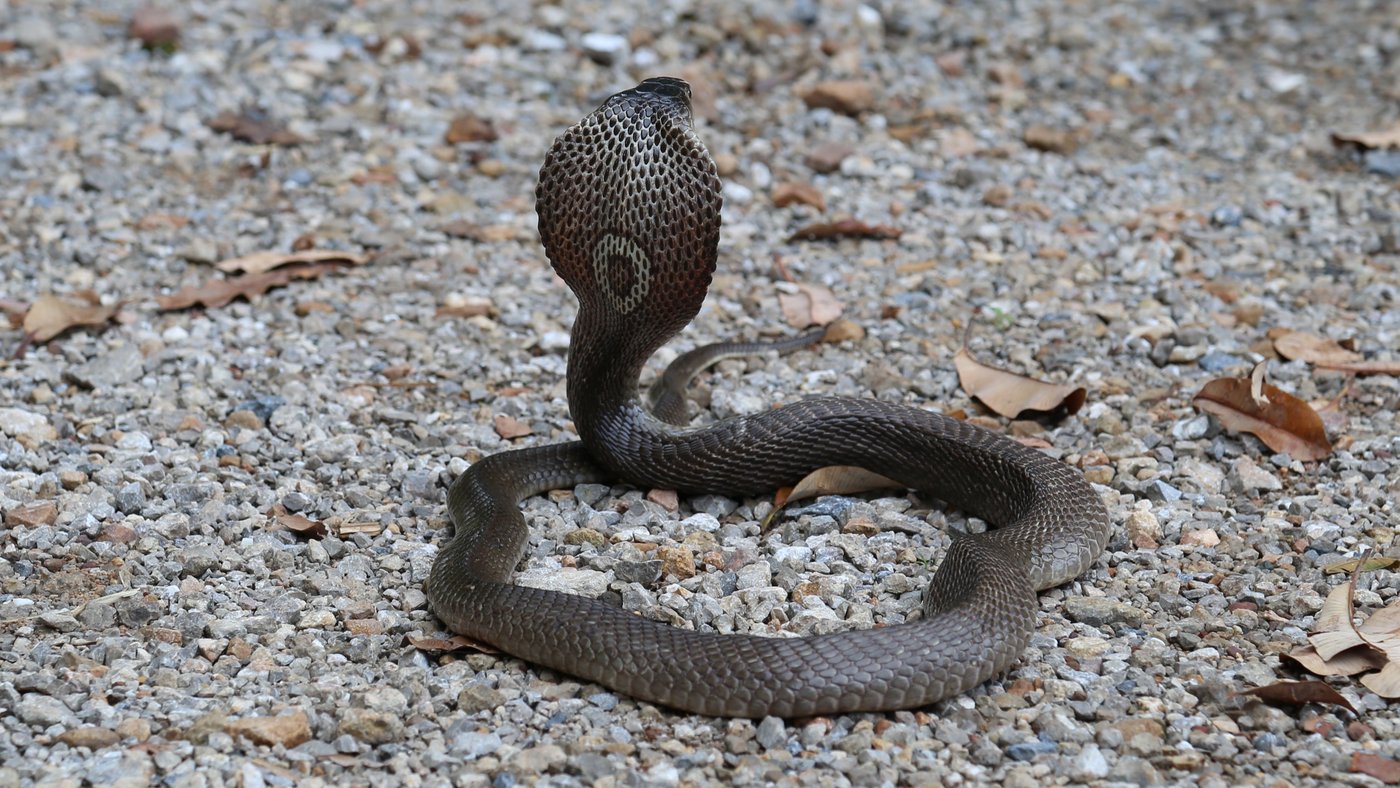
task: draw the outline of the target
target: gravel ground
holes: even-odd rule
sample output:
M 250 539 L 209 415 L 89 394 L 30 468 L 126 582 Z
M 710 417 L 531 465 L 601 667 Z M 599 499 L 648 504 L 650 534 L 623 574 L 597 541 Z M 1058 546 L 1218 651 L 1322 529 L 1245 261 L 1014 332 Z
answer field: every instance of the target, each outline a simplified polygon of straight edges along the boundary
M 122 309 L 114 326 L 66 334 L 0 366 L 0 785 L 754 784 L 1376 783 L 1353 769 L 1355 755 L 1400 758 L 1400 715 L 1354 680 L 1334 681 L 1360 711 L 1248 703 L 1231 692 L 1299 676 L 1280 656 L 1304 641 L 1336 576 L 1322 570 L 1367 545 L 1392 556 L 1400 478 L 1396 377 L 1357 378 L 1344 405 L 1350 420 L 1328 460 L 1300 464 L 1191 410 L 1190 397 L 1211 377 L 1248 374 L 1277 326 L 1354 339 L 1363 354 L 1392 357 L 1400 343 L 1400 165 L 1394 154 L 1336 151 L 1328 132 L 1384 128 L 1400 101 L 1400 19 L 1386 2 L 969 3 L 918 10 L 762 0 L 743 13 L 677 0 L 646 16 L 601 4 L 204 1 L 177 5 L 179 45 L 146 49 L 128 34 L 132 3 L 52 1 L 0 9 L 0 296 L 12 308 L 41 294 L 90 291 Z M 551 139 L 609 93 L 661 72 L 696 81 L 701 129 L 727 180 L 721 268 L 706 307 L 675 348 L 726 338 L 784 335 L 777 261 L 797 280 L 832 287 L 865 337 L 783 357 L 724 362 L 695 386 L 705 420 L 831 392 L 973 412 L 950 361 L 970 320 L 982 359 L 1089 390 L 1089 405 L 1058 425 L 1002 425 L 1041 438 L 1098 484 L 1117 527 L 1107 552 L 1084 577 L 1042 595 L 1040 628 L 1009 675 L 923 711 L 804 720 L 733 721 L 681 715 L 497 655 L 428 656 L 405 639 L 439 632 L 420 590 L 443 532 L 445 485 L 475 458 L 511 447 L 570 438 L 563 378 L 572 300 L 543 259 L 531 212 L 535 172 Z M 534 541 L 522 579 L 610 597 L 640 614 L 708 630 L 807 633 L 905 620 L 959 516 L 911 496 L 819 499 L 760 535 L 769 500 L 670 499 L 653 491 L 587 486 L 529 501 Z M 154 296 L 213 279 L 218 259 L 306 243 L 371 254 L 371 262 L 222 307 L 160 312 Z M 798 226 L 845 215 L 901 229 L 898 241 L 785 242 Z M 243 142 L 208 125 L 220 112 L 261 111 L 300 144 Z M 1299 362 L 1272 363 L 1273 381 L 1308 400 L 1336 396 L 1345 380 Z M 1365 575 L 1357 604 L 1370 610 L 1400 595 L 1400 573 Z M 870 85 L 814 109 L 802 97 L 819 82 L 848 78 Z M 774 205 L 784 183 L 814 185 L 826 207 Z M 276 505 L 331 529 L 310 539 L 281 527 Z M 503 439 L 497 419 L 525 425 L 530 436 Z M 468 112 L 492 126 L 462 124 L 449 144 L 449 123 Z M 6 356 L 23 335 L 0 331 Z

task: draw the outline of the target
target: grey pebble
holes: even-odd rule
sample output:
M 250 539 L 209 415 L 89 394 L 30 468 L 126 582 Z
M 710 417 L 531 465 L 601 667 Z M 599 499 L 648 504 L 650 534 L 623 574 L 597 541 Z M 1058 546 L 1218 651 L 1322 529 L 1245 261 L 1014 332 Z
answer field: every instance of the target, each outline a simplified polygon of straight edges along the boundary
M 139 350 L 135 345 L 128 343 L 101 353 L 91 361 L 69 369 L 65 374 L 66 378 L 86 388 L 97 390 L 109 390 L 137 379 L 143 374 L 143 359 Z

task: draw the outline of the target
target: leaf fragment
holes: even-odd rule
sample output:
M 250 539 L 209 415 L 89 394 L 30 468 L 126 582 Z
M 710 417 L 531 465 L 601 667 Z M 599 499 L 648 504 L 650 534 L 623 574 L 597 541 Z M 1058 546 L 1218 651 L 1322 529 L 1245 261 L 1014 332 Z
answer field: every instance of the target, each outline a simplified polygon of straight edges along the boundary
M 773 187 L 772 198 L 775 206 L 781 208 L 796 204 L 804 204 L 815 208 L 819 211 L 824 211 L 826 207 L 825 199 L 820 189 L 807 182 L 784 182 Z
M 1384 698 L 1400 698 L 1400 599 L 1369 616 L 1359 627 L 1355 623 L 1353 600 L 1356 586 L 1365 560 L 1358 562 L 1348 582 L 1333 588 L 1316 618 L 1315 632 L 1309 636 L 1309 645 L 1284 655 L 1317 675 L 1352 675 L 1366 673 L 1359 681 L 1364 686 Z
M 46 342 L 73 328 L 82 326 L 91 327 L 103 326 L 117 314 L 120 304 L 105 306 L 92 296 L 81 302 L 70 298 L 49 294 L 38 297 L 26 312 L 22 323 L 22 327 L 29 341 L 36 343 Z
M 782 287 L 794 287 L 797 292 L 779 292 L 778 298 L 785 320 L 795 328 L 800 329 L 815 325 L 820 326 L 828 325 L 840 317 L 844 306 L 834 295 L 830 289 L 823 286 L 803 283 L 793 283 Z
M 1256 697 L 1269 703 L 1296 706 L 1302 706 L 1310 703 L 1336 705 L 1356 714 L 1356 710 L 1349 700 L 1325 682 L 1313 680 L 1307 681 L 1280 681 L 1269 685 L 1243 690 L 1234 694 Z
M 277 504 L 272 509 L 270 513 L 277 524 L 303 538 L 323 538 L 328 532 L 325 523 L 308 518 L 304 516 L 288 512 L 284 506 Z
M 1047 417 L 1055 421 L 1078 412 L 1085 403 L 1087 394 L 1085 388 L 1042 381 L 984 364 L 976 359 L 964 344 L 953 359 L 962 388 L 971 396 L 999 415 L 1013 419 L 1033 417 Z
M 844 219 L 833 222 L 816 223 L 802 227 L 790 236 L 789 242 L 807 240 L 833 240 L 843 238 L 890 240 L 899 238 L 902 233 L 901 229 L 888 225 L 872 225 L 856 219 Z
M 1194 408 L 1215 416 L 1228 430 L 1253 434 L 1275 452 L 1286 453 L 1295 459 L 1306 461 L 1320 460 L 1331 454 L 1332 447 L 1321 419 L 1315 410 L 1305 402 L 1270 384 L 1263 382 L 1257 370 L 1253 380 L 1238 378 L 1217 378 L 1207 383 L 1192 399 Z
M 1387 128 L 1377 131 L 1345 133 L 1341 132 L 1333 132 L 1330 137 L 1334 145 L 1340 147 L 1351 145 L 1364 149 L 1400 148 L 1400 120 Z
M 260 273 L 248 274 L 224 280 L 211 280 L 195 285 L 188 286 L 173 294 L 157 296 L 156 300 L 162 312 L 202 305 L 208 308 L 219 308 L 240 297 L 250 300 L 274 287 L 283 286 L 297 279 L 314 279 L 329 271 L 343 267 L 339 262 L 322 262 L 293 264 Z
M 1400 375 L 1400 360 L 1369 360 L 1349 346 L 1349 341 L 1340 342 L 1306 333 L 1287 329 L 1279 329 L 1270 332 L 1276 352 L 1289 360 L 1301 360 L 1322 368 L 1365 375 L 1369 374 Z
M 847 495 L 886 489 L 903 489 L 905 485 L 881 475 L 857 466 L 826 466 L 808 474 L 790 489 L 781 501 L 775 501 L 775 506 L 780 507 L 794 501 L 826 495 Z
M 305 141 L 301 136 L 285 128 L 285 125 L 272 119 L 268 114 L 260 110 L 244 110 L 240 112 L 223 112 L 208 121 L 206 125 L 214 131 L 227 133 L 236 140 L 258 145 L 270 144 L 288 146 L 295 145 Z
M 306 249 L 292 252 L 283 252 L 272 250 L 262 251 L 243 256 L 223 260 L 215 265 L 218 270 L 228 273 L 256 274 L 294 264 L 305 263 L 340 262 L 354 267 L 368 262 L 368 256 L 362 254 L 338 250 L 314 249 Z
M 483 642 L 458 634 L 446 638 L 425 636 L 411 633 L 405 636 L 405 640 L 414 647 L 420 650 L 436 654 L 452 653 L 466 651 L 474 651 L 489 655 L 500 654 L 499 650 Z

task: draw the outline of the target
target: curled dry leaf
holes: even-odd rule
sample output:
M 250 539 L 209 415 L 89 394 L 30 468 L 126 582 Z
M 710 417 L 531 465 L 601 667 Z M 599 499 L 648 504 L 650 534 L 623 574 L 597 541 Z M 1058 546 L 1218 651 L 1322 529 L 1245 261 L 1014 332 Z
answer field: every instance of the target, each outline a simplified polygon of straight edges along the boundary
M 953 358 L 962 388 L 971 396 L 996 413 L 1008 418 L 1045 417 L 1056 420 L 1076 413 L 1086 401 L 1086 390 L 1082 387 L 1045 382 L 986 365 L 978 361 L 964 345 Z
M 274 287 L 283 286 L 296 279 L 314 279 L 329 271 L 339 268 L 342 264 L 334 262 L 293 264 L 256 274 L 248 274 L 225 280 L 214 280 L 186 287 L 173 294 L 157 296 L 156 300 L 161 310 L 168 311 L 200 305 L 210 308 L 219 308 L 240 297 L 250 300 Z
M 287 146 L 299 144 L 304 141 L 300 136 L 285 128 L 285 125 L 270 118 L 266 113 L 259 110 L 245 110 L 241 112 L 223 112 L 208 121 L 207 126 L 215 131 L 227 133 L 237 140 L 259 145 L 273 144 Z
M 499 650 L 485 643 L 460 635 L 454 635 L 447 638 L 429 637 L 416 634 L 407 634 L 405 640 L 412 646 L 420 650 L 436 654 L 440 654 L 467 651 L 474 651 L 490 655 L 499 654 Z
M 29 341 L 37 343 L 45 342 L 75 327 L 84 326 L 94 327 L 104 325 L 116 315 L 120 305 L 103 306 L 93 295 L 81 301 L 49 294 L 45 294 L 37 298 L 24 315 L 22 327 Z
M 1400 375 L 1400 361 L 1368 360 L 1354 349 L 1352 340 L 1344 340 L 1340 342 L 1289 329 L 1276 329 L 1268 333 L 1276 351 L 1282 356 L 1291 360 L 1301 360 L 1323 368 L 1364 375 L 1371 374 Z
M 795 328 L 800 329 L 815 325 L 820 326 L 830 324 L 842 314 L 843 305 L 827 287 L 802 283 L 795 283 L 784 287 L 795 286 L 796 292 L 779 292 L 778 298 L 785 320 Z
M 256 274 L 300 263 L 315 263 L 336 262 L 354 266 L 365 264 L 369 258 L 365 255 L 346 251 L 306 249 L 292 252 L 262 251 L 239 257 L 223 260 L 215 265 L 218 270 L 228 273 Z
M 1348 582 L 1333 589 L 1316 617 L 1315 632 L 1309 636 L 1309 645 L 1298 648 L 1284 655 L 1311 672 L 1322 676 L 1366 674 L 1359 679 L 1364 686 L 1384 698 L 1400 698 L 1400 601 L 1396 601 L 1369 616 L 1359 627 L 1355 624 L 1354 597 L 1356 585 L 1365 561 L 1359 563 Z
M 1340 147 L 1349 145 L 1367 149 L 1400 148 L 1400 120 L 1387 128 L 1379 131 L 1351 133 L 1343 133 L 1335 132 L 1330 135 L 1333 144 Z
M 1265 366 L 1261 362 L 1250 378 L 1218 378 L 1207 383 L 1191 402 L 1197 409 L 1215 416 L 1228 430 L 1253 434 L 1274 451 L 1285 453 L 1298 460 L 1311 461 L 1327 457 L 1333 449 L 1321 419 L 1315 410 L 1305 402 L 1261 380 Z
M 795 204 L 804 204 L 815 208 L 819 211 L 824 211 L 826 206 L 824 197 L 821 191 L 810 183 L 802 182 L 784 182 L 773 187 L 772 198 L 775 206 L 780 208 Z
M 780 507 L 794 501 L 826 495 L 846 495 L 885 489 L 901 489 L 905 486 L 889 478 L 857 466 L 826 466 L 808 474 L 780 498 L 775 498 L 775 507 Z
M 1393 568 L 1400 564 L 1400 558 L 1372 554 L 1367 556 L 1343 560 L 1326 565 L 1323 569 L 1324 574 L 1336 574 L 1374 571 Z
M 276 523 L 303 538 L 323 538 L 327 533 L 327 528 L 323 522 L 312 520 L 306 517 L 288 512 L 281 504 L 276 504 L 270 512 Z
M 1377 754 L 1365 752 L 1356 752 L 1352 756 L 1349 768 L 1350 772 L 1354 773 L 1365 774 L 1389 785 L 1400 784 L 1400 762 Z
M 1311 681 L 1281 681 L 1269 685 L 1242 690 L 1234 695 L 1256 697 L 1269 703 L 1296 706 L 1301 706 L 1311 703 L 1341 706 L 1356 715 L 1356 710 L 1347 698 L 1323 681 L 1309 680 Z
M 796 231 L 788 240 L 792 241 L 811 240 L 830 240 L 842 238 L 852 238 L 882 240 L 898 239 L 902 233 L 901 229 L 888 225 L 871 225 L 855 219 L 846 219 L 833 222 L 810 224 Z

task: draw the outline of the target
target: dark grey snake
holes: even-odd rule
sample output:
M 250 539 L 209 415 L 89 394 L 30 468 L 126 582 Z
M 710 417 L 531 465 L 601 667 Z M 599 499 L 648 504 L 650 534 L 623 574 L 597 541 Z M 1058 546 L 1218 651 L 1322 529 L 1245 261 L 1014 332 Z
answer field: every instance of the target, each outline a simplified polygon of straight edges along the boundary
M 568 401 L 580 441 L 498 453 L 474 464 L 452 484 L 448 505 L 456 536 L 438 555 L 426 587 L 435 614 L 451 629 L 534 663 L 586 678 L 635 697 L 702 714 L 750 717 L 810 715 L 919 707 L 972 688 L 1015 662 L 1030 638 L 1038 609 L 1036 591 L 1067 581 L 1085 570 L 1104 549 L 1110 529 L 1104 504 L 1078 471 L 1010 439 L 935 413 L 873 400 L 811 399 L 701 427 L 676 427 L 650 413 L 638 397 L 639 372 L 654 351 L 692 320 L 706 294 L 716 262 L 722 188 L 708 152 L 692 131 L 689 86 L 681 80 L 655 77 L 613 97 L 555 141 L 541 170 L 537 195 L 540 232 L 550 261 L 579 300 L 568 365 Z M 829 464 L 862 466 L 959 507 L 997 526 L 984 533 L 957 535 L 927 589 L 922 618 L 899 625 L 797 639 L 697 632 L 647 620 L 597 600 L 511 584 L 511 576 L 530 538 L 518 504 L 527 496 L 584 483 L 623 480 L 638 486 L 749 497 L 764 494 Z M 687 378 L 695 364 L 680 364 L 678 375 Z

